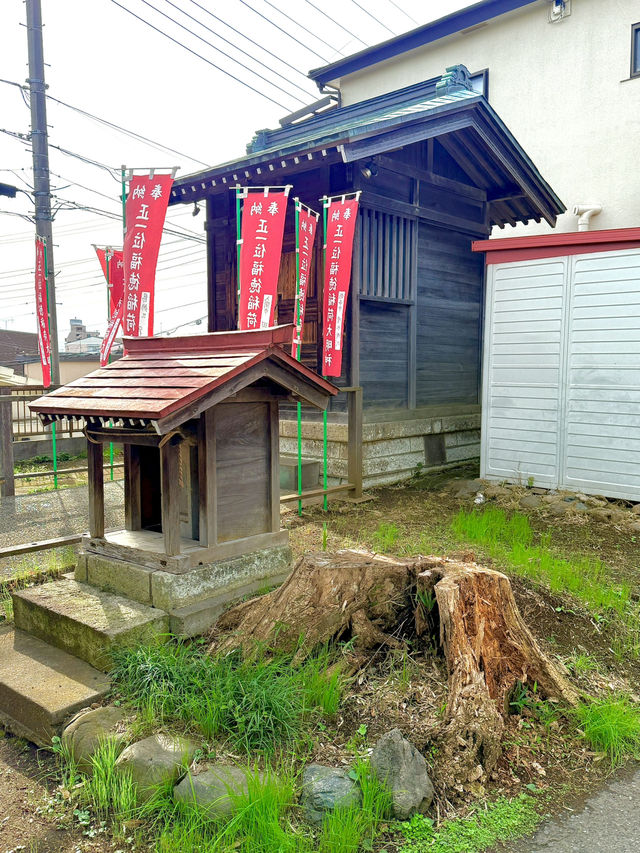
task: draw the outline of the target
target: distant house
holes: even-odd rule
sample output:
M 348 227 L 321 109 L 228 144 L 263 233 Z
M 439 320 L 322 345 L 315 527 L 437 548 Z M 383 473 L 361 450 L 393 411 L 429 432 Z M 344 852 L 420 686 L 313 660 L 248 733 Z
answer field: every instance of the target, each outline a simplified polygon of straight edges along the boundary
M 7 368 L 17 374 L 23 374 L 22 364 L 26 358 L 30 358 L 38 355 L 38 342 L 36 333 L 17 331 L 5 329 L 0 329 L 0 366 Z
M 176 180 L 170 204 L 205 202 L 208 264 L 209 331 L 236 328 L 236 235 L 234 185 L 293 185 L 292 194 L 319 210 L 321 196 L 361 191 L 342 377 L 337 384 L 363 387 L 365 412 L 364 455 L 365 484 L 397 480 L 413 472 L 417 465 L 441 464 L 478 455 L 479 448 L 481 329 L 484 272 L 481 258 L 471 252 L 471 240 L 489 236 L 492 226 L 545 220 L 552 228 L 564 206 L 463 66 L 459 66 L 443 75 L 357 103 L 285 123 L 278 129 L 258 132 L 244 157 Z M 321 245 L 318 240 L 309 288 L 302 354 L 304 363 L 321 373 L 319 355 L 322 294 Z M 293 321 L 295 289 L 295 254 L 293 204 L 286 225 L 278 298 L 277 322 Z M 346 430 L 339 404 L 331 409 L 331 478 L 346 478 Z M 305 423 L 305 455 L 318 458 L 317 424 Z M 292 449 L 289 429 L 283 425 L 284 451 Z

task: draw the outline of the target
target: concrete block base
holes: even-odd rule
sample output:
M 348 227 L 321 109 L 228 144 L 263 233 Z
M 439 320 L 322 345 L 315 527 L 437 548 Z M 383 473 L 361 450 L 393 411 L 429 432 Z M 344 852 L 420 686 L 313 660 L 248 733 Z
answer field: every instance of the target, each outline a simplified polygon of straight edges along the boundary
M 50 745 L 53 736 L 59 734 L 64 723 L 79 710 L 101 700 L 108 692 L 111 686 L 109 678 L 87 663 L 32 636 L 6 626 L 0 630 L 0 723 L 14 734 L 42 746 Z
M 63 579 L 13 593 L 14 620 L 16 627 L 87 662 L 98 669 L 108 671 L 112 665 L 111 652 L 118 647 L 150 644 L 166 640 L 169 629 L 169 616 L 162 611 L 120 596 L 105 592 L 74 580 Z

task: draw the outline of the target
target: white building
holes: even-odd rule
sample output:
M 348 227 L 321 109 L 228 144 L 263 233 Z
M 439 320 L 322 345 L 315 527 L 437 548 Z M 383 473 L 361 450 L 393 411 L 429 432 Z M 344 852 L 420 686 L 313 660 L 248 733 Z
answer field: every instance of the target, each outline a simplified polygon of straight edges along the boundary
M 572 211 L 577 205 L 602 205 L 602 212 L 591 219 L 590 228 L 602 229 L 640 226 L 640 196 L 637 177 L 640 154 L 640 2 L 634 0 L 485 0 L 458 12 L 310 73 L 319 85 L 339 88 L 343 105 L 349 105 L 441 75 L 445 67 L 463 63 L 473 75 L 484 72 L 487 98 L 567 206 L 567 213 L 558 218 L 557 231 L 576 230 L 578 218 Z M 501 230 L 495 236 L 548 232 L 551 228 L 545 222 Z

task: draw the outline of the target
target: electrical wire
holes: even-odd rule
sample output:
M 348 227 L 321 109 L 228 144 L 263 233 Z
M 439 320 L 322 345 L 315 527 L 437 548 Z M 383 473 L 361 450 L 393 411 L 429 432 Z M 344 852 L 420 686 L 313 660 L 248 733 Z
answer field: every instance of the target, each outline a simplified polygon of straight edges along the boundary
M 217 32 L 213 29 L 209 27 L 196 17 L 190 14 L 175 3 L 170 0 L 165 0 L 166 3 L 174 8 L 179 12 L 195 22 L 200 26 L 215 36 L 231 46 L 235 49 L 239 51 L 252 61 L 257 63 L 264 68 L 269 72 L 277 76 L 284 81 L 290 85 L 294 87 L 304 94 L 307 99 L 310 97 L 310 93 L 294 82 L 270 66 L 263 62 L 255 56 L 251 56 L 245 51 L 241 48 L 236 45 L 231 41 L 224 36 Z M 210 42 L 205 41 L 206 44 L 208 44 L 215 49 L 220 50 L 209 43 Z M 293 66 L 289 66 L 287 62 L 283 63 L 294 70 L 296 70 Z M 274 58 L 279 59 L 275 54 L 271 54 Z M 251 71 L 247 66 L 243 66 L 248 70 Z M 202 8 L 199 4 L 195 4 Z M 212 15 L 213 18 L 217 16 Z M 190 29 L 186 31 L 191 32 Z M 289 96 L 294 97 L 293 94 Z M 233 61 L 238 62 L 234 59 Z M 194 35 L 196 33 L 191 33 Z M 258 43 L 252 42 L 254 44 Z M 224 54 L 225 56 L 228 54 Z
M 390 33 L 395 37 L 396 33 L 383 23 L 374 15 L 367 9 L 358 2 L 358 0 L 351 0 L 352 3 L 360 9 L 367 15 L 375 22 L 384 29 Z
M 289 97 L 301 104 L 305 103 L 299 97 L 258 73 L 216 46 L 203 37 L 199 35 L 189 28 L 175 20 L 176 19 L 154 6 L 149 0 L 139 0 L 145 5 L 171 22 L 202 42 L 206 45 L 259 79 L 260 81 L 277 89 L 288 97 Z
M 419 26 L 418 22 L 407 12 L 402 8 L 393 0 L 387 0 L 387 2 L 391 4 L 394 8 L 401 12 L 415 24 Z
M 331 50 L 334 51 L 338 49 L 335 46 L 326 41 L 311 30 L 279 8 L 269 0 L 264 0 L 264 2 L 278 12 L 284 17 L 303 30 L 307 33 L 315 38 Z M 342 50 L 337 52 L 342 53 Z
M 211 17 L 233 31 L 236 34 L 258 48 L 308 81 L 307 75 L 281 57 L 271 51 L 225 21 L 206 8 L 195 0 L 187 0 L 191 3 Z
M 369 47 L 366 43 L 356 35 L 341 24 L 330 16 L 314 3 L 310 0 L 304 0 L 304 1 L 322 15 L 329 20 L 334 24 L 354 38 L 366 47 Z
M 287 31 L 252 6 L 245 0 L 239 0 L 240 3 L 249 9 L 278 30 L 324 62 L 329 62 L 326 58 L 321 55 Z
M 265 93 L 261 92 L 250 84 L 222 68 L 176 39 L 149 22 L 115 0 L 111 0 L 112 3 L 168 39 L 174 43 L 205 62 L 212 67 L 264 98 L 275 104 L 282 109 L 288 110 L 289 108 Z

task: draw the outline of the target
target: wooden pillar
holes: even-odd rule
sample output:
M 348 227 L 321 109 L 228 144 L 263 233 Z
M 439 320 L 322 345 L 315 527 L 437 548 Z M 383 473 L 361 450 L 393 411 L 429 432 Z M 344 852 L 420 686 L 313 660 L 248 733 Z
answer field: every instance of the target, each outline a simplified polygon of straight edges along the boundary
M 104 534 L 104 481 L 103 458 L 103 444 L 88 441 L 87 451 L 88 457 L 88 493 L 89 515 L 89 531 L 92 538 L 102 538 Z
M 0 495 L 4 497 L 15 496 L 14 466 L 13 441 L 12 411 L 11 392 L 9 388 L 0 389 L 0 482 Z
M 361 386 L 348 391 L 348 481 L 355 486 L 350 496 L 357 498 L 362 497 L 363 461 L 363 394 Z
M 271 532 L 279 532 L 281 527 L 280 518 L 280 474 L 279 451 L 279 409 L 278 402 L 272 400 L 269 404 L 270 442 L 270 500 Z
M 206 200 L 206 218 L 205 227 L 207 243 L 207 291 L 208 313 L 208 332 L 215 332 L 217 327 L 216 308 L 216 276 L 215 229 L 213 221 L 213 208 L 214 204 L 212 196 L 208 196 Z
M 210 547 L 217 544 L 217 495 L 216 472 L 216 451 L 214 409 L 209 409 L 200 415 L 198 430 L 198 470 L 199 492 L 199 542 L 204 547 Z
M 124 489 L 125 511 L 125 529 L 134 531 L 141 529 L 141 499 L 140 476 L 140 455 L 138 445 L 124 444 Z
M 160 448 L 161 474 L 161 511 L 165 553 L 170 556 L 180 554 L 180 528 L 179 463 L 178 444 L 174 444 L 170 440 Z

